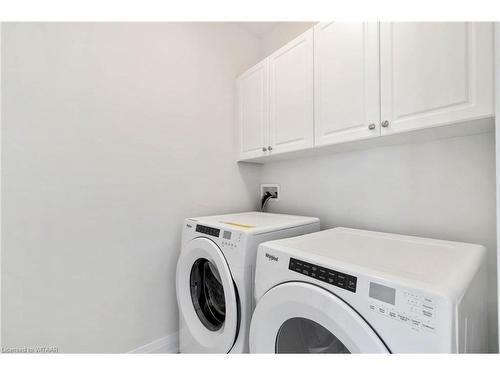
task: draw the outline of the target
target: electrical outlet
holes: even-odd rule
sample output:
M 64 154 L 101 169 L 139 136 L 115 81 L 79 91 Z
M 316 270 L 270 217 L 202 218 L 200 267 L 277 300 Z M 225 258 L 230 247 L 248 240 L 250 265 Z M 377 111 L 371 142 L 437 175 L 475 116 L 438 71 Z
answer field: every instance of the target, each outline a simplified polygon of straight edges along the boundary
M 277 197 L 275 198 L 270 198 L 273 199 L 278 200 L 280 196 L 280 185 L 278 184 L 261 184 L 260 187 L 260 198 L 262 199 L 266 192 L 269 192 L 275 196 Z

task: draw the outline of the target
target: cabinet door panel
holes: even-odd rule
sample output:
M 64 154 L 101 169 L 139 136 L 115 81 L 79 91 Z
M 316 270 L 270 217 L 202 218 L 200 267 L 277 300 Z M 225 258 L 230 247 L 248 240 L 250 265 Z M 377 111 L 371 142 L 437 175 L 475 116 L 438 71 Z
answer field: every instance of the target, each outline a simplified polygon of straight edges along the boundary
M 333 22 L 317 24 L 314 30 L 315 48 L 315 145 L 321 145 L 338 143 L 358 139 L 380 136 L 379 125 L 380 121 L 379 108 L 379 66 L 378 23 L 339 23 Z
M 269 57 L 270 75 L 270 143 L 273 148 L 272 153 L 276 153 L 302 149 L 312 147 L 313 143 L 313 33 L 311 29 L 283 47 Z
M 382 121 L 388 120 L 390 126 L 382 128 L 382 135 L 397 132 L 442 125 L 448 123 L 489 116 L 493 115 L 492 56 L 492 25 L 487 23 L 431 22 L 418 23 L 386 23 L 381 25 L 381 97 Z
M 264 60 L 242 75 L 237 81 L 238 101 L 238 128 L 239 160 L 250 158 L 264 155 L 263 147 L 268 145 L 268 132 L 269 118 L 268 105 L 269 97 L 268 66 L 268 61 Z

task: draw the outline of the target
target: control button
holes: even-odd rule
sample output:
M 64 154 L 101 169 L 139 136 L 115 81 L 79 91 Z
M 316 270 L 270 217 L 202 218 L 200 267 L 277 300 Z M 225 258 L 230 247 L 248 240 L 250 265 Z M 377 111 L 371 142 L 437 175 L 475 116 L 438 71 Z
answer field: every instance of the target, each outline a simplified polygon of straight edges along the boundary
M 369 307 L 370 310 L 375 311 L 376 309 L 376 307 L 372 304 L 370 304 Z
M 416 319 L 411 319 L 411 323 L 412 327 L 419 328 L 420 328 L 422 322 Z
M 377 312 L 379 312 L 381 314 L 386 315 L 387 311 L 385 307 L 380 306 L 377 308 Z
M 349 277 L 348 281 L 347 282 L 347 288 L 352 291 L 355 291 L 356 289 L 356 283 L 357 279 L 354 277 Z
M 394 319 L 398 319 L 397 313 L 394 311 L 389 311 L 388 315 L 390 315 L 388 316 Z
M 435 332 L 435 327 L 431 325 L 428 323 L 422 323 L 421 325 L 423 329 L 429 332 Z
M 422 310 L 422 314 L 427 317 L 432 318 L 433 318 L 434 314 L 430 311 L 424 310 Z
M 357 277 L 326 268 L 313 264 L 298 260 L 290 257 L 288 269 L 330 284 L 354 293 L 356 293 Z
M 337 277 L 337 281 L 336 279 L 335 285 L 341 288 L 345 288 L 346 287 L 345 280 L 346 279 L 342 280 L 341 278 Z
M 338 273 L 336 279 L 336 285 L 342 288 L 346 288 L 347 286 L 347 280 L 345 275 L 340 273 Z
M 399 320 L 400 321 L 404 323 L 408 323 L 409 320 L 408 317 L 400 313 L 398 313 L 397 316 Z
M 418 306 L 419 305 L 419 301 L 416 299 L 412 297 L 411 297 L 407 298 L 408 305 L 409 304 L 414 306 Z

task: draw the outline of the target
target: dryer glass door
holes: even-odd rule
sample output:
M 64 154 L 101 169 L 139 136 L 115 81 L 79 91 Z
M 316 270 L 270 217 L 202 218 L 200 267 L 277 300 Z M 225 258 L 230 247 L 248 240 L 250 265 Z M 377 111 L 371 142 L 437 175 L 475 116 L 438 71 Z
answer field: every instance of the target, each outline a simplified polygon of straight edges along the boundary
M 250 351 L 257 353 L 389 353 L 388 349 L 375 332 L 355 310 L 331 292 L 318 286 L 303 282 L 289 282 L 279 285 L 268 291 L 258 302 L 252 318 L 250 333 Z

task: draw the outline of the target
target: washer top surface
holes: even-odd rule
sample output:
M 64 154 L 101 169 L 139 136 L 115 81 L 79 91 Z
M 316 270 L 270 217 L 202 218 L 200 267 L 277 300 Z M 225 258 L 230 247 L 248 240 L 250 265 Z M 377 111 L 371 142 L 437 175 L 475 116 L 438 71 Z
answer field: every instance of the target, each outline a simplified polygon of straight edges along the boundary
M 339 227 L 297 237 L 272 241 L 263 244 L 266 248 L 286 251 L 298 257 L 314 260 L 319 257 L 318 261 L 327 262 L 333 265 L 339 264 L 358 270 L 362 269 L 368 272 L 377 272 L 395 279 L 401 278 L 414 280 L 439 287 L 456 288 L 470 280 L 477 270 L 484 256 L 485 250 L 483 246 L 471 244 L 423 238 Z
M 249 234 L 258 234 L 270 232 L 319 222 L 319 218 L 310 217 L 289 215 L 260 212 L 245 212 L 239 213 L 223 215 L 200 217 L 187 219 L 203 225 L 214 226 L 222 229 L 239 230 Z

